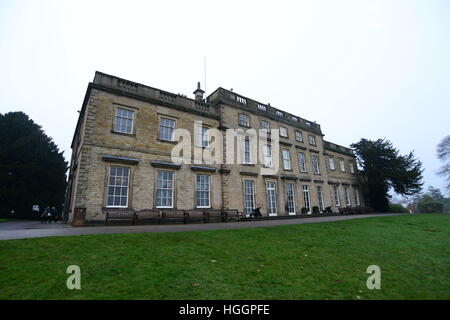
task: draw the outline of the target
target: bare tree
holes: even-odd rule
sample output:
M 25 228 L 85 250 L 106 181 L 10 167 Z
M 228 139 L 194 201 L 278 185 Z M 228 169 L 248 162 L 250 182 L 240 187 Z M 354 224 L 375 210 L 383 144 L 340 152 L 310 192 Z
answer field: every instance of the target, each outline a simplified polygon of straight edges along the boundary
M 437 156 L 440 160 L 444 162 L 444 164 L 437 173 L 442 176 L 448 181 L 447 190 L 450 191 L 450 135 L 448 135 L 438 144 L 437 149 Z

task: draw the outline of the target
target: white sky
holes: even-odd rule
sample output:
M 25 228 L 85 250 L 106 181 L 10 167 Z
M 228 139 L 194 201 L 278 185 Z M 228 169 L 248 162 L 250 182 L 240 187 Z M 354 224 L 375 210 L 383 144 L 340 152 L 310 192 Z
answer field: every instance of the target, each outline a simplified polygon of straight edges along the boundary
M 71 139 L 88 82 L 92 81 L 96 70 L 176 93 L 186 94 L 191 97 L 198 81 L 204 82 L 204 56 L 207 60 L 207 93 L 221 86 L 321 124 L 326 139 L 347 146 L 363 137 L 373 139 L 386 137 L 404 154 L 413 150 L 424 164 L 426 185 L 443 188 L 444 180 L 434 174 L 441 164 L 435 154 L 436 146 L 450 131 L 450 1 L 427 0 L 283 1 L 106 1 L 50 1 L 0 0 L 0 112 L 23 111 L 44 128 L 69 159 Z

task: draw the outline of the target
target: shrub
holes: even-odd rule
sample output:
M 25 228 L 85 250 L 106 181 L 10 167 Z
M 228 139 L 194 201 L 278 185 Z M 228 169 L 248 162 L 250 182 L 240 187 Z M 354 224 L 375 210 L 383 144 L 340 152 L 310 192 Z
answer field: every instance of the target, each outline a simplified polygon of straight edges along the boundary
M 407 208 L 406 208 L 402 205 L 401 204 L 389 203 L 389 212 L 396 213 L 407 213 L 409 212 Z
M 315 214 L 319 214 L 320 212 L 319 207 L 317 206 L 313 206 L 312 209 L 312 213 Z
M 307 214 L 309 210 L 305 207 L 304 206 L 301 210 L 302 215 L 303 214 Z

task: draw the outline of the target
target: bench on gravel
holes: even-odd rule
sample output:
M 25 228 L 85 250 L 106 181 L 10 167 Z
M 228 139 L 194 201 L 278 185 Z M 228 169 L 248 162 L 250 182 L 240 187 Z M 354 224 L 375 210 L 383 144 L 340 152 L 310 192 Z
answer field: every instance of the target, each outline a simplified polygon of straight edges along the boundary
M 136 214 L 134 210 L 132 209 L 115 209 L 110 208 L 106 209 L 106 214 L 105 225 L 124 225 L 122 224 L 131 225 L 136 225 Z

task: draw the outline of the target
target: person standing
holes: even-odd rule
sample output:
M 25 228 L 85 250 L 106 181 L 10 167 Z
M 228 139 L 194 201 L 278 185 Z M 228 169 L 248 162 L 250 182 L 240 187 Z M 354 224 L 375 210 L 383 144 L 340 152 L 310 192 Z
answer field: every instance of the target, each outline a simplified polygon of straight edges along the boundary
M 50 208 L 48 207 L 46 207 L 43 212 L 41 216 L 41 224 L 44 223 L 46 223 Z

